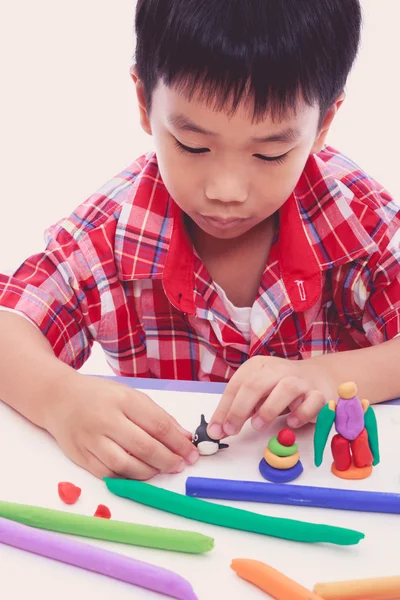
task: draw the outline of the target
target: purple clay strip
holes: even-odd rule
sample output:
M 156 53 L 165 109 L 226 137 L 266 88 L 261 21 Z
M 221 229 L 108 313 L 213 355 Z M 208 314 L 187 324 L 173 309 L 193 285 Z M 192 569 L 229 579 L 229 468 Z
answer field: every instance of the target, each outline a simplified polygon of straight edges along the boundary
M 189 582 L 174 572 L 112 552 L 84 543 L 75 541 L 57 534 L 26 526 L 0 517 L 0 543 L 33 553 L 94 572 L 180 600 L 198 600 Z

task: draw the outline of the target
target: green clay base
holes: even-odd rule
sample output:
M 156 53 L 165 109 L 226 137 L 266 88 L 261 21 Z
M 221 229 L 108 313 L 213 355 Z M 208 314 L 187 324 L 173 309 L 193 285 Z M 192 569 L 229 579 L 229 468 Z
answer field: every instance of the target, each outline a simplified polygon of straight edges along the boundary
M 4 502 L 0 502 L 0 516 L 13 521 L 37 528 L 90 538 L 152 548 L 197 554 L 208 552 L 214 548 L 214 540 L 202 534 L 194 532 L 148 526 L 119 521 L 102 519 L 94 517 L 67 513 L 60 511 L 20 504 Z
M 253 512 L 209 502 L 179 494 L 138 481 L 105 478 L 104 480 L 109 490 L 116 495 L 135 501 L 148 506 L 188 518 L 211 524 L 270 536 L 294 541 L 316 543 L 323 542 L 341 545 L 355 545 L 366 536 L 362 533 L 352 530 L 320 524 L 316 524 L 287 519 L 264 516 Z
M 279 443 L 277 436 L 270 439 L 268 445 L 268 449 L 275 455 L 281 457 L 286 457 L 294 455 L 298 450 L 298 446 L 296 443 L 290 446 L 285 446 Z

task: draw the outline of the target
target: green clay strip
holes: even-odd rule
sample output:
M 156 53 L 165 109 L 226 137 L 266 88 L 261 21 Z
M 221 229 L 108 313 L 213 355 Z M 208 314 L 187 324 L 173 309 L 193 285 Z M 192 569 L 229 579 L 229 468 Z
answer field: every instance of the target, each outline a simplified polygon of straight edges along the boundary
M 368 434 L 368 438 L 371 451 L 374 459 L 373 466 L 376 466 L 380 461 L 378 434 L 377 422 L 376 417 L 374 411 L 370 405 L 365 414 L 365 426 Z
M 319 467 L 322 463 L 324 451 L 327 441 L 335 419 L 336 413 L 330 409 L 327 403 L 321 410 L 318 415 L 314 433 L 314 461 L 316 466 Z
M 298 451 L 298 446 L 296 443 L 290 446 L 284 446 L 279 442 L 277 437 L 274 437 L 269 440 L 268 446 L 269 450 L 275 455 L 281 457 L 286 457 L 294 455 Z
M 0 502 L 0 516 L 32 527 L 90 538 L 133 545 L 189 553 L 198 554 L 210 551 L 214 545 L 214 540 L 200 533 L 155 527 L 68 513 L 60 511 L 32 506 L 6 502 Z
M 284 539 L 302 542 L 324 542 L 342 545 L 355 545 L 366 536 L 362 533 L 352 530 L 336 527 L 280 518 L 270 517 L 228 506 L 220 505 L 179 494 L 138 481 L 105 478 L 104 480 L 109 490 L 116 495 L 133 500 L 142 504 L 188 518 L 220 526 L 262 534 Z

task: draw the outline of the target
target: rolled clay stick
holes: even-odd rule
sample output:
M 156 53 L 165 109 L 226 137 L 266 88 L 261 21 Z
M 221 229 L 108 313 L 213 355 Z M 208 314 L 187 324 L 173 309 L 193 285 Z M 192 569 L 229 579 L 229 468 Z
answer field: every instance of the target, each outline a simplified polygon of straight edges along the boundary
M 202 498 L 207 498 L 290 505 L 302 507 L 314 507 L 344 510 L 400 514 L 400 494 L 392 493 L 363 491 L 284 484 L 274 484 L 261 482 L 193 477 L 188 477 L 186 481 L 186 495 Z
M 212 538 L 199 533 L 165 528 L 142 525 L 75 514 L 32 506 L 6 502 L 0 502 L 0 516 L 26 525 L 57 532 L 139 546 L 189 553 L 203 553 L 212 550 L 215 542 Z
M 320 596 L 312 592 L 268 565 L 259 561 L 248 559 L 234 559 L 231 564 L 231 568 L 236 572 L 238 576 L 258 587 L 277 600 L 322 600 Z
M 135 560 L 129 557 L 102 549 L 85 543 L 72 540 L 57 534 L 29 527 L 0 517 L 0 542 L 7 545 L 113 578 L 124 582 L 151 590 L 179 600 L 198 600 L 189 582 L 177 574 L 151 564 Z
M 324 583 L 317 583 L 314 587 L 314 592 L 318 594 L 325 600 L 396 600 L 400 598 L 400 576 L 389 577 L 359 580 L 352 580 L 340 582 Z
M 257 533 L 294 541 L 317 543 L 324 542 L 342 545 L 352 545 L 356 544 L 365 537 L 362 533 L 352 530 L 326 525 L 266 516 L 249 511 L 208 502 L 176 493 L 148 484 L 139 481 L 105 478 L 106 485 L 111 492 L 117 495 L 140 503 L 155 508 L 191 519 L 225 527 Z

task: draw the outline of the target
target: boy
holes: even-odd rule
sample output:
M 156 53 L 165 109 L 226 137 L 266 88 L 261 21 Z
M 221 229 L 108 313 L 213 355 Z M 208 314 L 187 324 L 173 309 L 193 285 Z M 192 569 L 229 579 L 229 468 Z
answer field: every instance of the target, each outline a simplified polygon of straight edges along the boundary
M 338 384 L 351 378 L 372 403 L 400 395 L 398 367 L 400 320 L 399 208 L 385 190 L 339 152 L 324 145 L 329 128 L 344 98 L 346 80 L 357 53 L 362 15 L 357 0 L 138 0 L 136 20 L 137 41 L 136 64 L 131 73 L 137 92 L 143 129 L 153 136 L 156 153 L 139 159 L 48 232 L 46 251 L 27 260 L 11 278 L 0 277 L 0 398 L 35 423 L 49 431 L 71 459 L 96 475 L 148 479 L 158 472 L 178 472 L 199 458 L 188 433 L 145 395 L 111 381 L 81 375 L 76 371 L 88 357 L 93 343 L 99 341 L 117 375 L 229 382 L 208 429 L 212 438 L 236 435 L 250 417 L 255 430 L 263 430 L 280 414 L 289 410 L 288 424 L 295 428 L 313 419 L 325 402 L 335 398 Z

